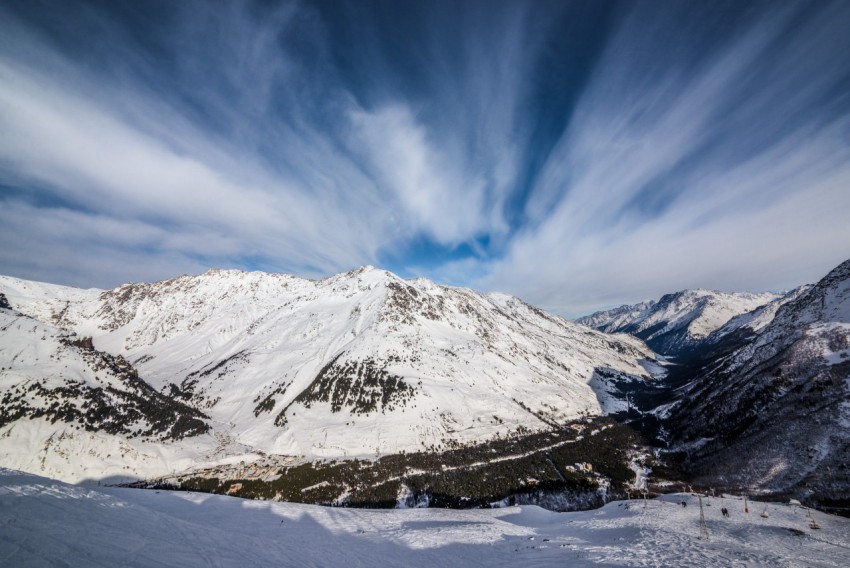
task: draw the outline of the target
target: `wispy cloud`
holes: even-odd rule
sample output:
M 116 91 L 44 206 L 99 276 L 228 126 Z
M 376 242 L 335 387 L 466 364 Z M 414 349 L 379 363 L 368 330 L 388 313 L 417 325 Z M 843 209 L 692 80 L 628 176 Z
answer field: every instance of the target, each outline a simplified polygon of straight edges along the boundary
M 190 255 L 199 264 L 245 265 L 255 261 L 268 268 L 318 275 L 378 261 L 380 257 L 422 234 L 447 247 L 506 229 L 501 204 L 507 194 L 517 159 L 510 133 L 512 120 L 488 121 L 489 112 L 515 113 L 517 86 L 497 89 L 493 81 L 517 84 L 521 73 L 490 64 L 496 76 L 485 73 L 488 83 L 469 78 L 446 88 L 436 82 L 452 79 L 451 71 L 435 68 L 425 78 L 447 106 L 415 103 L 377 84 L 375 101 L 367 108 L 358 103 L 334 71 L 325 31 L 312 10 L 291 2 L 273 10 L 231 2 L 215 12 L 200 5 L 171 14 L 176 21 L 150 38 L 170 61 L 167 65 L 138 43 L 125 39 L 115 17 L 98 13 L 80 23 L 91 31 L 107 57 L 92 66 L 91 57 L 57 49 L 46 34 L 10 15 L 5 25 L 14 40 L 14 49 L 0 54 L 0 114 L 5 132 L 0 144 L 6 183 L 56 200 L 44 214 L 64 206 L 119 220 L 137 221 L 170 231 L 148 247 L 167 255 Z M 463 67 L 473 73 L 499 45 L 500 38 L 492 31 L 489 44 L 468 43 Z M 110 284 L 115 269 L 53 276 L 64 281 Z M 431 37 L 435 63 L 449 62 L 455 54 L 443 52 L 437 36 Z M 465 128 L 457 128 L 468 111 L 479 115 Z M 49 231 L 30 238 L 47 242 L 53 240 Z M 449 120 L 436 120 L 447 108 Z
M 7 176 L 28 190 L 53 196 L 63 204 L 115 220 L 137 221 L 166 230 L 149 246 L 165 254 L 190 255 L 203 264 L 215 262 L 242 263 L 254 257 L 299 272 L 324 273 L 358 262 L 374 262 L 377 251 L 393 228 L 392 205 L 330 134 L 298 119 L 310 109 L 286 88 L 279 92 L 300 105 L 270 127 L 262 124 L 273 98 L 271 83 L 278 83 L 286 52 L 269 52 L 248 31 L 255 30 L 261 38 L 271 33 L 266 22 L 237 20 L 220 31 L 220 41 L 231 42 L 216 49 L 235 53 L 220 72 L 224 84 L 235 88 L 239 81 L 251 79 L 249 88 L 238 87 L 241 98 L 227 105 L 220 90 L 209 96 L 200 82 L 199 96 L 212 119 L 198 123 L 182 102 L 178 89 L 159 95 L 154 87 L 135 84 L 139 76 L 157 75 L 153 69 L 125 81 L 94 74 L 31 36 L 22 33 L 17 39 L 27 42 L 45 64 L 36 67 L 5 58 L 0 61 L 0 101 L 4 133 L 0 145 Z M 50 241 L 53 232 L 48 230 L 31 238 Z M 116 231 L 133 227 L 132 223 L 114 225 Z M 201 59 L 196 52 L 186 64 L 191 65 Z M 243 122 L 255 123 L 241 136 Z M 126 51 L 128 46 L 117 44 L 111 48 Z M 202 70 L 191 70 L 188 77 L 200 75 Z M 129 60 L 139 56 L 128 49 Z M 84 257 L 87 249 L 81 246 L 78 254 Z M 271 70 L 258 68 L 262 60 Z
M 527 210 L 530 225 L 513 240 L 505 257 L 492 264 L 482 285 L 522 289 L 532 300 L 573 315 L 625 300 L 635 300 L 682 288 L 703 286 L 731 289 L 764 289 L 788 286 L 816 277 L 849 254 L 850 225 L 843 221 L 850 212 L 850 148 L 847 143 L 850 111 L 845 94 L 850 69 L 841 55 L 850 45 L 843 30 L 849 20 L 846 7 L 834 4 L 800 22 L 802 6 L 793 6 L 749 20 L 703 54 L 694 54 L 694 39 L 669 38 L 658 32 L 686 26 L 680 33 L 700 35 L 694 20 L 689 29 L 676 13 L 632 13 L 621 22 L 574 113 L 575 117 L 547 161 Z
M 221 265 L 321 275 L 368 263 L 403 269 L 458 284 L 505 290 L 568 315 L 686 287 L 777 289 L 813 279 L 849 254 L 850 113 L 849 10 L 843 3 L 636 5 L 504 2 L 415 4 L 283 2 L 277 5 L 229 2 L 212 9 L 204 3 L 87 6 L 64 14 L 30 1 L 0 9 L 0 124 L 0 272 L 80 285 L 112 286 L 126 280 L 149 280 Z

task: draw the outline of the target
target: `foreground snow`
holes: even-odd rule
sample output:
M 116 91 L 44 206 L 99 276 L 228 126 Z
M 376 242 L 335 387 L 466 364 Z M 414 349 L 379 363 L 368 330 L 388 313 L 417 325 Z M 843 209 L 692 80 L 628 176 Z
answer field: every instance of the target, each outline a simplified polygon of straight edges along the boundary
M 805 510 L 790 505 L 769 505 L 769 518 L 760 517 L 764 505 L 750 503 L 750 514 L 743 513 L 743 503 L 735 498 L 713 499 L 706 512 L 710 541 L 699 540 L 699 506 L 692 495 L 670 495 L 654 501 L 613 502 L 596 511 L 555 514 L 533 506 L 469 511 L 422 509 L 382 511 L 326 508 L 285 503 L 250 501 L 221 496 L 72 485 L 0 468 L 0 564 L 12 566 L 267 566 L 556 566 L 605 565 L 696 566 L 849 566 L 850 562 L 850 520 L 812 512 L 822 530 L 810 531 Z M 721 505 L 730 509 L 730 519 L 721 518 Z M 683 499 L 689 502 L 685 509 L 676 503 Z M 806 532 L 798 537 L 791 528 Z

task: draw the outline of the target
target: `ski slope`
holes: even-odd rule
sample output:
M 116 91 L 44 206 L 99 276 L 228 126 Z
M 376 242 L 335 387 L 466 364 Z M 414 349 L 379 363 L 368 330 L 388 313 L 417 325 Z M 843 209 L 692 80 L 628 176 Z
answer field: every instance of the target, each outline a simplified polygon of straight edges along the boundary
M 764 505 L 750 502 L 750 514 L 743 513 L 743 502 L 737 498 L 713 499 L 705 509 L 710 540 L 699 540 L 699 508 L 695 496 L 676 494 L 649 501 L 613 502 L 598 510 L 557 514 L 532 506 L 482 510 L 405 509 L 401 510 L 355 510 L 240 499 L 213 495 L 73 485 L 0 468 L 0 565 L 21 567 L 38 566 L 287 566 L 526 566 L 806 566 L 841 567 L 850 565 L 850 519 L 811 512 L 821 529 L 811 531 L 806 511 L 794 505 L 769 504 L 767 518 L 760 517 Z M 721 505 L 730 509 L 730 519 L 721 518 Z M 685 509 L 677 502 L 687 500 Z

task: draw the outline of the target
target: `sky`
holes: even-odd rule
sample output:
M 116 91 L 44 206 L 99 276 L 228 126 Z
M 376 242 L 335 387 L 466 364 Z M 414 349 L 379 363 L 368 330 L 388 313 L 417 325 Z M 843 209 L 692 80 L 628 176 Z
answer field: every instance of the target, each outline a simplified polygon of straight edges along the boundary
M 53 2 L 5 0 L 0 6 L 0 274 L 62 284 L 107 289 L 129 281 L 152 281 L 221 267 L 282 272 L 317 278 L 365 265 L 452 285 L 507 292 L 569 318 L 695 286 L 723 290 L 778 291 L 815 281 L 850 255 L 850 7 L 847 1 L 497 1 L 155 1 Z

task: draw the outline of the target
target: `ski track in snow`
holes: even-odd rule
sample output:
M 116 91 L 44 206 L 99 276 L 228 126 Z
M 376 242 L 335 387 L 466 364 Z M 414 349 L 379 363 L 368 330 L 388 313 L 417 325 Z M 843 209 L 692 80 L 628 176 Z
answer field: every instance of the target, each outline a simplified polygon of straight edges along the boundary
M 598 510 L 570 513 L 554 513 L 532 506 L 485 510 L 408 509 L 404 510 L 358 510 L 250 500 L 204 494 L 72 485 L 0 468 L 0 566 L 195 566 L 204 567 L 253 566 L 524 566 L 850 566 L 850 520 L 812 511 L 822 530 L 810 531 L 805 509 L 783 504 L 768 504 L 769 519 L 760 517 L 763 505 L 751 502 L 749 515 L 738 498 L 710 498 L 705 510 L 710 540 L 699 540 L 699 507 L 695 496 L 678 494 L 647 501 L 613 502 Z M 722 505 L 731 511 L 730 519 L 721 518 Z M 793 535 L 788 528 L 803 530 L 805 535 Z M 685 509 L 677 502 L 687 500 Z

